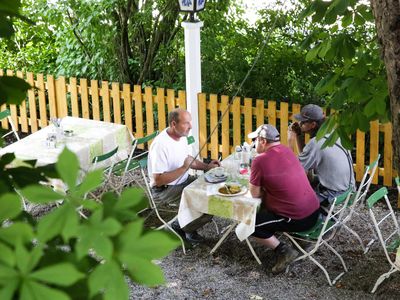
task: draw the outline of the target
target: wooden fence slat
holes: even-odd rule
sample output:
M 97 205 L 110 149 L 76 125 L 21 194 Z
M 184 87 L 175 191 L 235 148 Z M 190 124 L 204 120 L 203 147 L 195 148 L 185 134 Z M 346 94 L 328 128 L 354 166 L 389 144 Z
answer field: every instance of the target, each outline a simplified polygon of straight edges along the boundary
M 357 130 L 356 137 L 356 165 L 355 169 L 356 175 L 356 180 L 359 181 L 362 179 L 364 171 L 365 165 L 364 166 L 365 148 L 365 133 L 360 131 L 361 130 Z
M 267 112 L 268 120 L 268 124 L 275 126 L 276 126 L 276 102 L 274 101 L 269 100 L 268 103 L 268 114 Z
M 144 97 L 146 110 L 146 134 L 148 135 L 154 132 L 154 123 L 153 104 L 153 97 L 152 88 L 150 87 L 146 87 L 145 89 L 145 93 Z
M 222 118 L 222 127 L 221 131 L 222 137 L 221 141 L 222 143 L 222 157 L 223 159 L 227 157 L 231 152 L 232 151 L 231 149 L 229 140 L 230 136 L 230 129 L 229 122 L 230 118 L 229 117 L 230 113 L 228 109 L 229 99 L 229 97 L 224 95 L 225 96 L 221 96 L 221 111 L 222 115 L 225 111 L 226 112 L 224 116 Z
M 201 150 L 199 155 L 203 158 L 206 158 L 208 155 L 207 135 L 208 137 L 207 128 L 207 121 L 205 117 L 199 117 L 199 146 Z M 203 93 L 199 93 L 198 96 L 198 108 L 199 116 L 205 116 L 207 115 L 206 102 L 206 95 Z
M 10 111 L 11 115 L 11 118 L 16 128 L 16 130 L 19 130 L 19 120 L 18 116 L 17 107 L 15 104 L 13 104 L 9 106 Z M 11 70 L 7 70 L 6 73 L 7 76 L 13 76 L 14 74 L 15 73 Z
M 187 107 L 186 98 L 186 92 L 182 90 L 179 90 L 178 93 L 178 103 L 179 107 L 183 108 L 184 109 L 188 108 Z
M 175 102 L 175 91 L 172 89 L 167 89 L 167 105 L 168 113 L 172 111 L 176 107 Z
M 88 92 L 88 84 L 87 79 L 80 79 L 80 88 L 81 98 L 82 114 L 82 118 L 90 119 L 89 101 Z
M 37 109 L 35 94 L 34 85 L 35 87 L 34 76 L 32 72 L 28 72 L 26 73 L 27 77 L 27 81 L 31 86 L 32 88 L 28 90 L 28 100 L 29 106 L 30 124 L 31 132 L 35 132 L 38 130 Z
M 111 122 L 111 117 L 110 98 L 110 94 L 108 81 L 102 81 L 101 94 L 102 99 L 103 115 L 103 120 L 106 122 Z
M 157 94 L 156 99 L 157 99 L 158 117 L 158 129 L 159 131 L 164 130 L 167 126 L 165 106 L 165 92 L 164 88 L 157 88 Z
M 70 78 L 70 82 L 69 80 L 70 86 L 71 104 L 71 106 L 72 116 L 77 117 L 79 117 L 79 105 L 78 90 L 77 79 L 75 78 Z
M 47 104 L 45 93 L 45 86 L 44 75 L 42 74 L 37 74 L 37 86 L 38 90 L 39 110 L 40 118 L 39 125 L 42 129 L 48 125 Z
M 135 84 L 134 88 L 134 92 L 135 112 L 135 118 L 136 120 L 135 125 L 135 129 L 136 129 L 134 134 L 135 138 L 139 138 L 144 137 L 143 122 L 143 108 L 142 91 L 141 86 Z M 139 148 L 143 149 L 143 145 L 138 145 L 140 146 Z
M 90 83 L 90 88 L 92 103 L 93 120 L 100 120 L 100 111 L 99 94 L 98 81 L 96 80 L 91 80 Z
M 281 143 L 285 145 L 288 145 L 288 125 L 289 121 L 288 116 L 289 116 L 288 111 L 288 103 L 286 102 L 280 102 L 280 131 Z
M 21 131 L 26 133 L 27 132 L 29 131 L 28 121 L 27 110 L 27 105 L 26 107 L 27 102 L 24 100 L 23 100 L 20 105 L 19 108 L 20 113 L 20 117 Z M 24 79 L 24 75 L 23 72 L 19 71 L 17 71 L 16 74 L 17 77 L 21 79 Z
M 392 174 L 392 142 L 391 144 L 392 138 L 392 124 L 390 123 L 385 123 L 387 124 L 383 124 L 384 128 L 384 141 L 385 139 L 384 148 L 383 163 L 384 169 L 383 184 L 387 186 L 391 186 L 392 184 L 393 179 Z
M 370 156 L 369 163 L 371 163 L 377 158 L 379 151 L 379 122 L 377 121 L 372 121 L 374 122 L 370 122 Z M 377 184 L 378 182 L 378 172 L 376 172 L 373 179 L 372 183 Z
M 113 106 L 113 115 L 114 123 L 121 124 L 121 113 L 120 96 L 119 83 L 115 82 L 112 83 L 111 95 Z
M 241 145 L 241 116 L 240 107 L 241 101 L 240 97 L 235 97 L 232 103 L 232 108 L 233 122 L 233 146 L 240 145 Z
M 57 111 L 57 115 L 60 119 L 68 115 L 68 108 L 66 96 L 67 95 L 66 90 L 66 86 L 65 77 L 61 76 L 56 80 L 56 93 Z
M 250 139 L 247 137 L 248 133 L 249 133 L 253 131 L 252 124 L 253 123 L 252 120 L 253 119 L 252 114 L 252 99 L 250 98 L 244 98 L 244 131 L 245 129 L 244 136 L 244 141 L 245 141 L 250 144 L 251 144 L 251 139 Z
M 211 140 L 210 138 L 211 144 L 211 158 L 214 159 L 218 159 L 219 148 L 218 139 L 218 134 L 219 130 L 218 125 L 218 111 L 217 106 L 218 102 L 218 98 L 216 94 L 211 94 L 210 97 L 210 103 L 209 107 L 210 115 L 210 128 Z
M 56 100 L 55 85 L 55 81 L 53 76 L 52 75 L 48 75 L 47 77 L 47 81 L 49 105 L 50 118 L 55 117 L 57 117 L 57 105 Z
M 132 117 L 132 105 L 130 89 L 130 84 L 123 84 L 123 91 L 122 95 L 124 102 L 124 108 L 125 124 L 128 128 L 131 133 L 133 132 Z
M 265 121 L 264 120 L 264 100 L 260 99 L 257 99 L 256 102 L 256 120 L 257 128 L 262 125 L 263 125 Z

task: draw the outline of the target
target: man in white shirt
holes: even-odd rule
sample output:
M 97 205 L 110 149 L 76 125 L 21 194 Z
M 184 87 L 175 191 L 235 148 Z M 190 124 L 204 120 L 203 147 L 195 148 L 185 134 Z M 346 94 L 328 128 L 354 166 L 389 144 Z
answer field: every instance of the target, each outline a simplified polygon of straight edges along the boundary
M 148 169 L 153 196 L 156 201 L 164 201 L 168 202 L 179 201 L 183 188 L 196 179 L 188 174 L 188 169 L 202 170 L 207 171 L 212 168 L 220 166 L 219 161 L 214 160 L 207 164 L 200 161 L 191 156 L 192 151 L 187 138 L 192 127 L 191 123 L 192 119 L 189 112 L 181 108 L 177 108 L 170 112 L 168 116 L 169 127 L 162 131 L 154 140 L 149 149 L 148 164 Z M 172 224 L 173 229 L 177 231 L 190 242 L 199 242 L 202 238 L 197 234 L 196 230 L 211 220 L 211 216 L 207 215 L 206 214 L 181 229 L 177 221 Z

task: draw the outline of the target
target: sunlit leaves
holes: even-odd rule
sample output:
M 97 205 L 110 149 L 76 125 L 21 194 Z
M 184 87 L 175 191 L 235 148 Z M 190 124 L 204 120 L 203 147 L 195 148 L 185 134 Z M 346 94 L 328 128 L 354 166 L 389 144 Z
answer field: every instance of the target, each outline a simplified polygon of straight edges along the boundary
M 22 205 L 20 197 L 16 194 L 8 193 L 0 196 L 1 209 L 0 212 L 0 223 L 7 219 L 11 219 L 17 216 L 21 211 Z

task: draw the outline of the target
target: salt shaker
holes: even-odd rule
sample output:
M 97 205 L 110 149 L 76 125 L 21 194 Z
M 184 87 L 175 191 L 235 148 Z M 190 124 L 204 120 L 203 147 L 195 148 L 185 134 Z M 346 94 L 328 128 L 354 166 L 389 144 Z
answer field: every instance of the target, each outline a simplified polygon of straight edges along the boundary
M 234 159 L 237 160 L 241 161 L 242 157 L 242 150 L 241 146 L 236 146 L 235 150 Z

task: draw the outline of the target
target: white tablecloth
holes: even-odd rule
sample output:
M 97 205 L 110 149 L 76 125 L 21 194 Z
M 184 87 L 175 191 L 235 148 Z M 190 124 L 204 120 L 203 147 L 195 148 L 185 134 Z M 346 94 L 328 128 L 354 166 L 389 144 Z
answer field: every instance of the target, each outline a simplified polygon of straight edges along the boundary
M 124 125 L 79 118 L 73 117 L 64 117 L 61 122 L 62 130 L 73 130 L 73 135 L 69 137 L 61 136 L 57 143 L 56 148 L 51 149 L 46 146 L 46 139 L 48 134 L 55 131 L 54 125 L 50 125 L 4 148 L 0 149 L 0 156 L 13 151 L 17 159 L 13 164 L 17 165 L 18 161 L 36 159 L 38 166 L 54 163 L 57 161 L 59 155 L 65 146 L 77 155 L 82 169 L 87 170 L 91 167 L 93 158 L 112 150 L 117 146 L 119 147 L 118 151 L 114 159 L 114 163 L 127 158 L 131 150 L 131 145 L 133 138 L 129 132 L 128 128 Z M 98 166 L 103 168 L 103 165 Z
M 178 220 L 181 227 L 185 226 L 205 213 L 234 220 L 239 223 L 235 230 L 236 234 L 241 242 L 250 236 L 254 232 L 256 213 L 261 200 L 257 198 L 252 198 L 249 191 L 243 195 L 232 197 L 221 196 L 216 194 L 220 184 L 213 184 L 207 183 L 204 179 L 204 175 L 202 175 L 183 190 L 178 213 Z M 244 176 L 240 182 L 248 182 Z M 228 162 L 232 157 L 227 158 Z

